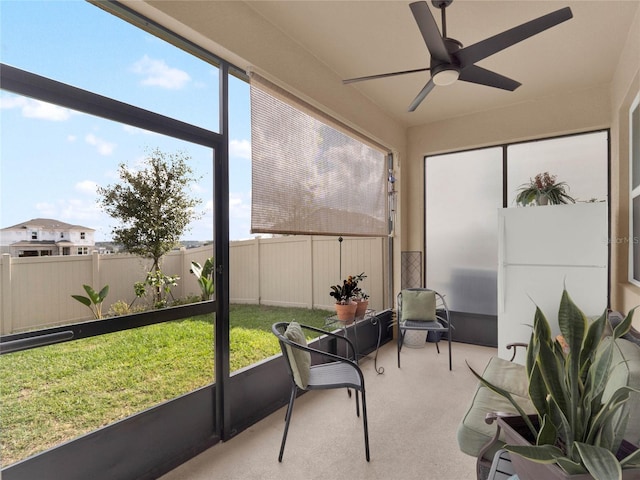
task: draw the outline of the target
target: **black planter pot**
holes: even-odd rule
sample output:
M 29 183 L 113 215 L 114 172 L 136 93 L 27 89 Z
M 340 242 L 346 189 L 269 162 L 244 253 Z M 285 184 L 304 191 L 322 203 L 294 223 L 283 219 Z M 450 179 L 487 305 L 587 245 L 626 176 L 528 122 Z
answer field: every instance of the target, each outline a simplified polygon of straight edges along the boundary
M 532 461 L 519 455 L 510 454 L 512 465 L 520 480 L 593 480 L 593 476 L 589 474 L 570 475 L 555 464 L 544 464 Z M 505 435 L 505 440 L 507 444 L 516 445 L 531 445 L 532 441 L 529 429 L 521 416 L 514 416 L 498 417 L 498 424 L 502 429 Z M 620 460 L 639 448 L 624 439 L 616 456 Z M 622 469 L 622 480 L 636 480 L 640 479 L 640 468 Z M 536 426 L 539 418 L 535 415 L 528 416 Z

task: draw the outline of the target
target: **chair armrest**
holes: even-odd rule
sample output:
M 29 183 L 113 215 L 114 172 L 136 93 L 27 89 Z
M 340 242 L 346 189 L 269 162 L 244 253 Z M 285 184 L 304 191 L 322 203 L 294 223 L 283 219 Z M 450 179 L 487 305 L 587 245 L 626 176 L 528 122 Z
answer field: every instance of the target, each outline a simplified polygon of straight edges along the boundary
M 486 467 L 486 462 L 484 458 L 485 453 L 489 451 L 495 444 L 500 443 L 499 438 L 501 431 L 500 425 L 496 421 L 496 430 L 495 434 L 492 439 L 485 443 L 479 451 L 476 462 L 476 468 L 477 478 L 480 479 L 481 477 L 481 467 Z M 490 425 L 499 417 L 504 416 L 509 416 L 514 414 L 502 412 L 491 412 L 486 414 L 485 418 L 485 422 Z
M 526 343 L 519 342 L 515 342 L 513 343 L 507 344 L 506 347 L 508 349 L 512 349 L 513 347 L 513 353 L 511 359 L 510 357 L 510 361 L 513 361 L 516 355 L 517 351 L 517 347 L 522 347 L 526 349 L 529 345 Z
M 436 316 L 436 320 L 444 323 L 445 324 L 447 329 L 455 329 L 455 326 L 450 322 L 449 318 L 449 314 L 448 312 L 444 312 L 444 315 L 440 314 L 444 311 L 439 310 L 438 309 Z
M 355 364 L 356 352 L 353 342 L 344 336 L 336 334 L 332 332 L 328 332 L 322 329 L 305 325 L 301 325 L 301 329 L 320 333 L 328 337 L 334 338 L 338 341 L 344 341 L 347 345 L 347 357 L 327 352 L 310 347 L 306 347 L 296 344 L 296 347 L 301 348 L 307 351 L 315 353 L 324 357 L 330 358 L 336 361 L 348 361 Z M 349 358 L 349 347 L 353 355 L 353 359 Z

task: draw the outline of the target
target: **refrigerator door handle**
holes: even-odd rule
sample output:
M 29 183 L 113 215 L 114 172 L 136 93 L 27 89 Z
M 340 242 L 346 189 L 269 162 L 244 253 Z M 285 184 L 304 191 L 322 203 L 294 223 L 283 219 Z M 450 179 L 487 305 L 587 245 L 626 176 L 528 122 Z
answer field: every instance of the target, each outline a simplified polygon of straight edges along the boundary
M 498 269 L 499 273 L 498 278 L 498 308 L 500 314 L 505 312 L 506 293 L 505 290 L 506 286 L 504 281 L 506 272 L 506 237 L 505 216 L 499 214 L 498 231 L 499 232 L 498 237 L 499 238 L 498 245 Z

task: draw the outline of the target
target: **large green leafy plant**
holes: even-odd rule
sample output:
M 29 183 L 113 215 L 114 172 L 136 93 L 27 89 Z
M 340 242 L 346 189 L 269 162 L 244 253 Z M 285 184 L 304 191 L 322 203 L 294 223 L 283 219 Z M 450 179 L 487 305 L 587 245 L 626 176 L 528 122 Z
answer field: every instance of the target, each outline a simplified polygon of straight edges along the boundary
M 190 272 L 196 276 L 201 290 L 201 299 L 204 301 L 211 300 L 215 291 L 214 276 L 214 272 L 215 266 L 213 256 L 205 260 L 203 267 L 197 262 L 192 262 Z
M 621 479 L 621 468 L 640 466 L 640 449 L 620 461 L 614 456 L 620 446 L 629 415 L 627 401 L 634 389 L 623 385 L 605 398 L 604 394 L 607 381 L 615 366 L 613 352 L 617 346 L 615 340 L 629 331 L 631 325 L 633 310 L 614 328 L 612 336 L 603 336 L 608 320 L 606 313 L 591 323 L 564 290 L 558 316 L 560 330 L 570 348 L 565 352 L 560 343 L 552 336 L 548 321 L 540 309 L 536 309 L 532 334 L 527 351 L 526 367 L 529 383 L 529 396 L 537 412 L 538 425 L 534 424 L 509 393 L 485 380 L 472 369 L 477 378 L 490 389 L 508 399 L 514 406 L 527 424 L 536 442 L 530 446 L 506 445 L 506 450 L 540 463 L 555 463 L 569 474 L 589 473 L 597 480 Z
M 85 284 L 83 287 L 87 294 L 87 297 L 80 295 L 71 295 L 73 298 L 89 308 L 94 316 L 95 319 L 102 319 L 102 304 L 109 292 L 109 285 L 104 286 L 99 292 L 95 291 L 91 286 Z

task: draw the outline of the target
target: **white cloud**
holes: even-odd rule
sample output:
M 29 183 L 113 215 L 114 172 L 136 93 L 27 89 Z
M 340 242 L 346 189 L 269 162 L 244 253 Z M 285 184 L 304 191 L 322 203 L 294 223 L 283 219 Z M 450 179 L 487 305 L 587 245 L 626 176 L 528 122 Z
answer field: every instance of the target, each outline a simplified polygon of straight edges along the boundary
M 12 109 L 16 108 L 21 110 L 21 114 L 27 118 L 33 118 L 54 121 L 64 121 L 69 119 L 74 112 L 72 110 L 48 103 L 24 97 L 4 95 L 0 97 L 0 109 Z
M 229 152 L 230 156 L 242 158 L 246 159 L 251 160 L 251 145 L 250 141 L 245 139 L 241 140 L 231 139 L 229 145 Z
M 85 141 L 90 145 L 95 146 L 97 149 L 99 154 L 106 156 L 112 154 L 114 149 L 117 146 L 113 143 L 108 142 L 98 137 L 93 134 L 87 134 L 85 137 Z
M 230 192 L 229 201 L 230 233 L 229 231 L 230 240 L 238 240 L 251 238 L 254 236 L 250 234 L 251 214 L 251 195 L 240 192 Z
M 79 223 L 92 228 L 95 223 L 97 223 L 101 216 L 101 212 L 99 206 L 94 202 L 89 202 L 77 199 L 68 199 L 60 201 L 59 209 L 60 213 L 58 218 L 69 223 Z
M 243 199 L 235 194 L 231 193 L 229 200 L 229 206 L 230 210 L 232 210 L 237 214 L 241 213 L 244 217 L 246 214 L 246 205 L 243 205 Z
M 94 195 L 96 194 L 97 186 L 96 182 L 94 182 L 90 180 L 87 180 L 76 183 L 75 188 L 76 191 L 87 194 Z
M 40 202 L 35 205 L 36 209 L 40 214 L 41 217 L 46 218 L 55 218 L 57 211 L 55 205 L 47 202 Z
M 47 202 L 40 202 L 35 205 L 38 215 L 44 218 L 55 218 L 71 224 L 81 224 L 85 226 L 93 228 L 107 217 L 101 212 L 96 202 L 83 200 L 72 198 L 57 199 L 55 203 Z
M 77 139 L 76 135 L 70 134 L 67 136 L 67 140 L 72 143 L 76 141 Z
M 131 70 L 135 73 L 144 77 L 141 81 L 142 85 L 153 86 L 170 89 L 182 89 L 191 79 L 189 74 L 182 70 L 170 67 L 166 64 L 164 60 L 158 60 L 152 59 L 145 54 L 141 59 L 134 63 Z
M 192 183 L 190 187 L 191 191 L 195 193 L 203 193 L 207 191 L 202 185 L 196 183 Z

